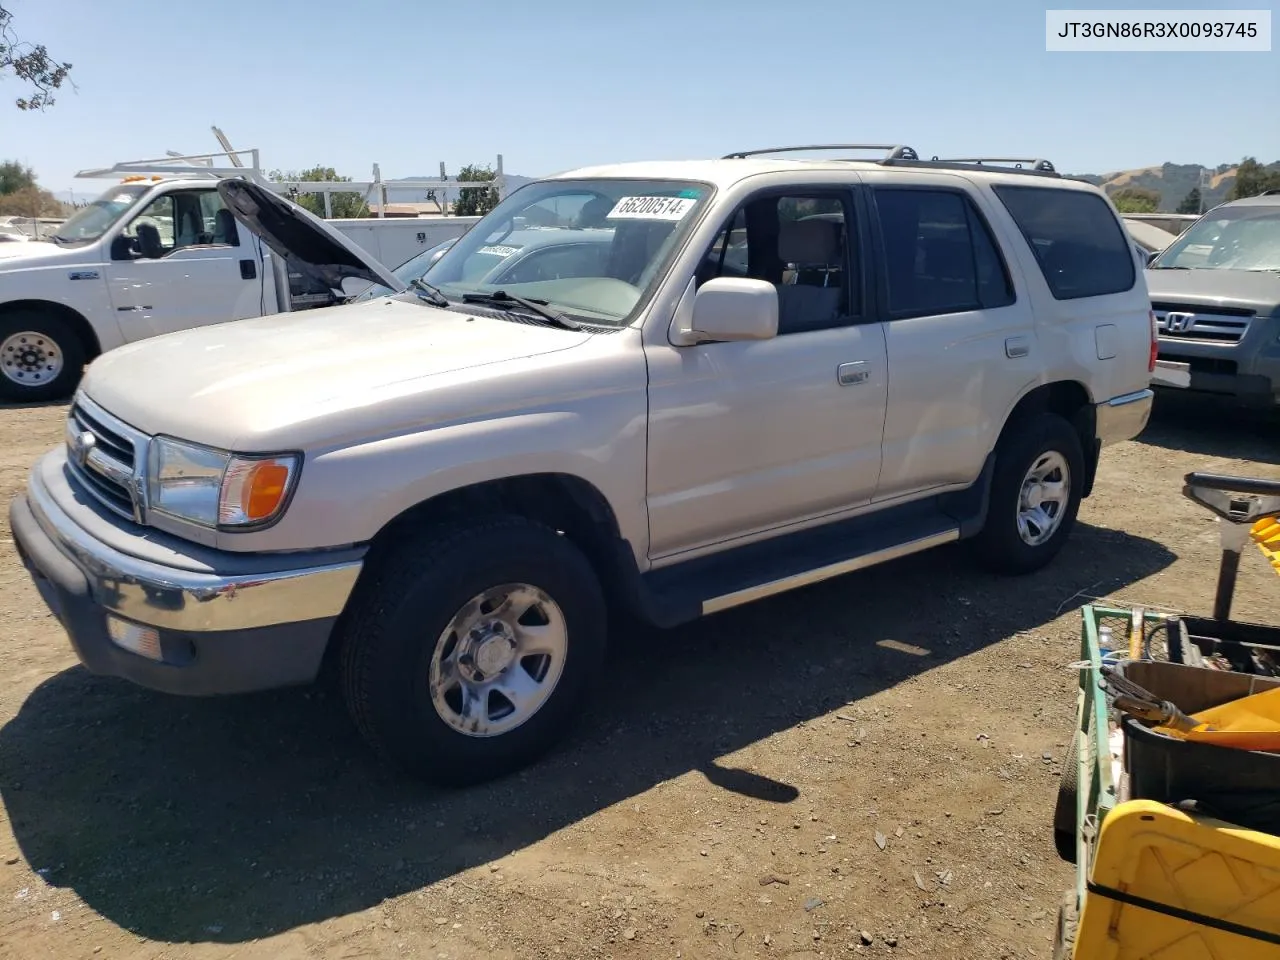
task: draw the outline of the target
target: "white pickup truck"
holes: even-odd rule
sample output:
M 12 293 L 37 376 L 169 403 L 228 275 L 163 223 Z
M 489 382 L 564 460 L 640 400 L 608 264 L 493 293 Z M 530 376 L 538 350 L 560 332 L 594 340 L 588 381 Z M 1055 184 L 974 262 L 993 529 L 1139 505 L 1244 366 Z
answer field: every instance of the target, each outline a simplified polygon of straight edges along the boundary
M 87 668 L 181 695 L 233 693 L 314 681 L 327 661 L 338 671 L 356 723 L 379 753 L 420 776 L 450 784 L 485 779 L 525 764 L 558 739 L 588 691 L 634 681 L 601 675 L 609 607 L 665 627 L 962 539 L 993 569 L 1023 575 L 1049 564 L 1068 537 L 1105 445 L 1137 436 L 1149 417 L 1156 334 L 1141 263 L 1104 194 L 1038 166 L 1014 171 L 962 161 L 923 161 L 904 147 L 877 161 L 808 161 L 741 155 L 716 160 L 625 164 L 570 172 L 516 190 L 408 286 L 384 276 L 385 293 L 348 305 L 177 333 L 117 349 L 93 362 L 68 413 L 66 443 L 40 460 L 9 514 L 17 549 Z M 334 281 L 377 273 L 254 183 L 226 180 L 219 186 L 231 211 L 274 246 Z M 532 221 L 548 233 L 535 258 L 497 267 L 507 240 Z
M 68 219 L 46 241 L 0 244 L 0 399 L 31 402 L 68 397 L 74 389 L 86 362 L 122 344 L 191 327 L 333 304 L 363 287 L 331 288 L 304 270 L 282 268 L 255 236 L 226 210 L 213 179 L 138 179 L 114 186 Z M 356 244 L 360 256 L 394 267 L 424 249 L 464 233 L 478 218 L 450 217 L 324 221 Z

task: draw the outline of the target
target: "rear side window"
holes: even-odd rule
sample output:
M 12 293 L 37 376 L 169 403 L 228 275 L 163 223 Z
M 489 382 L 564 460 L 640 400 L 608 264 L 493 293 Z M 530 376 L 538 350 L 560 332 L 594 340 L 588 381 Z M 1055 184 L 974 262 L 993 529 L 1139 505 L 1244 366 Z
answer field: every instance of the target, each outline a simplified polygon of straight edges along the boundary
M 1066 300 L 1120 293 L 1132 289 L 1137 279 L 1134 257 L 1124 231 L 1105 200 L 1096 194 L 1082 190 L 1049 188 L 1006 184 L 993 187 L 996 194 L 1008 210 L 1034 252 L 1038 264 L 1055 299 Z
M 876 215 L 884 248 L 887 309 L 894 318 L 963 312 L 1007 306 L 1015 300 L 1005 267 L 984 221 L 967 198 L 959 191 L 912 188 L 877 187 L 874 194 Z

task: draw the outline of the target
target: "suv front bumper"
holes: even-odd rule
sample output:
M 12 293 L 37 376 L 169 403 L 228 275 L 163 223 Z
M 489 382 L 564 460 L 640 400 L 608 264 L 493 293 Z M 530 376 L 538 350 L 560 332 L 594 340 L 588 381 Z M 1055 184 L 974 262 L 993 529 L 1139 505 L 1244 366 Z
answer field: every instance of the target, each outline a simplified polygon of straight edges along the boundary
M 17 550 L 47 605 L 64 627 L 82 664 L 93 673 L 118 676 L 157 690 L 191 696 L 236 693 L 309 683 L 317 676 L 333 625 L 346 603 L 362 565 L 363 549 L 268 556 L 209 551 L 145 528 L 132 529 L 80 499 L 66 482 L 59 450 L 38 463 L 26 488 L 10 505 L 10 525 Z M 110 545 L 85 528 L 112 524 Z M 170 563 L 153 559 L 158 551 L 170 558 Z

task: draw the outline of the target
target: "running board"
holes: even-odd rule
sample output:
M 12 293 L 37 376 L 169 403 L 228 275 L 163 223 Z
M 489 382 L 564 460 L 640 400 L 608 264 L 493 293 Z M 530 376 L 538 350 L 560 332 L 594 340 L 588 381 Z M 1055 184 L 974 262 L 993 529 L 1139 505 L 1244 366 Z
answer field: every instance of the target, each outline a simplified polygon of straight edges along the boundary
M 705 616 L 791 590 L 796 589 L 874 566 L 959 540 L 959 528 L 952 528 L 902 543 L 771 581 L 703 601 L 701 613 Z
M 936 498 L 885 509 L 866 515 L 760 541 L 726 551 L 663 567 L 641 575 L 637 585 L 641 616 L 658 627 L 670 627 L 771 596 L 864 569 L 968 537 L 968 511 L 956 510 L 953 503 Z

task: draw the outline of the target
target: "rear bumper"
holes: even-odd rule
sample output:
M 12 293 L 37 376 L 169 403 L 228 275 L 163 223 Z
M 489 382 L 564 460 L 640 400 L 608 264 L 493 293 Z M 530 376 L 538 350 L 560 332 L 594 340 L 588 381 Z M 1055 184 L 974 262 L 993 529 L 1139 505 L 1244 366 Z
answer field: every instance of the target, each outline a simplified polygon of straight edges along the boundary
M 78 658 L 90 672 L 121 677 L 146 687 L 177 694 L 198 695 L 237 693 L 308 683 L 316 678 L 333 625 L 346 603 L 362 562 L 347 555 L 337 562 L 328 554 L 281 558 L 281 570 L 237 574 L 235 567 L 245 559 L 226 553 L 226 571 L 181 569 L 131 555 L 92 537 L 51 496 L 36 470 L 26 491 L 10 505 L 10 522 L 15 546 L 43 599 L 66 630 Z M 146 635 L 147 642 L 125 647 L 117 637 Z M 137 534 L 141 544 L 149 535 Z
M 1150 388 L 1116 397 L 1095 406 L 1096 435 L 1101 447 L 1137 437 L 1146 426 L 1150 416 L 1154 394 Z

